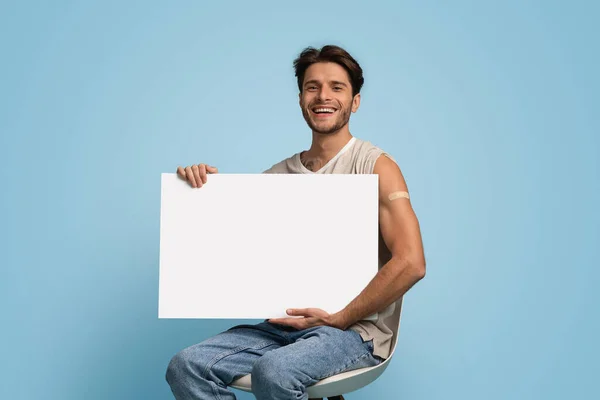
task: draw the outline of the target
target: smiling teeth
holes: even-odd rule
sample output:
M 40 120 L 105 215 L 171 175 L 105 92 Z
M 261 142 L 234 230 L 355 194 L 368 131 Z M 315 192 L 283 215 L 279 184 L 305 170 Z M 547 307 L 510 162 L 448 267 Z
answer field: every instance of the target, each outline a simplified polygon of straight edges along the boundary
M 329 113 L 333 113 L 334 111 L 333 109 L 327 108 L 319 108 L 315 110 L 316 113 L 320 113 L 322 112 Z

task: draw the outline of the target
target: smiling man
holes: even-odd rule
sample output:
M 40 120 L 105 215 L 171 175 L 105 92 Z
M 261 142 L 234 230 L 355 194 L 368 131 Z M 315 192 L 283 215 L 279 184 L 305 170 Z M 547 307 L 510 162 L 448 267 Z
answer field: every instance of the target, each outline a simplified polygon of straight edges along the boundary
M 376 365 L 389 356 L 392 333 L 382 317 L 417 282 L 425 276 L 425 260 L 418 220 L 411 206 L 407 186 L 399 167 L 392 157 L 381 149 L 352 135 L 349 128 L 350 115 L 358 110 L 361 98 L 360 91 L 364 82 L 362 69 L 353 57 L 340 47 L 327 45 L 321 49 L 306 48 L 294 62 L 302 113 L 312 132 L 312 143 L 309 149 L 295 154 L 272 166 L 265 173 L 300 174 L 377 174 L 379 182 L 379 216 L 380 270 L 361 293 L 342 310 L 333 314 L 314 308 L 288 310 L 289 318 L 271 319 L 255 325 L 239 325 L 185 349 L 174 356 L 168 366 L 166 378 L 177 400 L 205 399 L 235 400 L 235 395 L 226 387 L 239 378 L 251 372 L 253 393 L 258 400 L 307 399 L 306 388 L 322 379 L 344 371 Z M 218 172 L 217 168 L 204 164 L 177 168 L 178 175 L 189 182 L 192 187 L 199 188 L 208 182 L 207 175 Z M 326 231 L 314 240 L 328 240 Z M 377 320 L 366 320 L 373 314 L 378 314 Z

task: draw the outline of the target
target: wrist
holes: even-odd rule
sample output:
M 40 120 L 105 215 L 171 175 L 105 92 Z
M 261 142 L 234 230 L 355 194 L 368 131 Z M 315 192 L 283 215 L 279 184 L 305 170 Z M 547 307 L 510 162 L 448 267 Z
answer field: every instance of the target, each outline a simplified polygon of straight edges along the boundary
M 330 325 L 341 330 L 346 330 L 351 324 L 343 310 L 331 315 L 331 318 Z

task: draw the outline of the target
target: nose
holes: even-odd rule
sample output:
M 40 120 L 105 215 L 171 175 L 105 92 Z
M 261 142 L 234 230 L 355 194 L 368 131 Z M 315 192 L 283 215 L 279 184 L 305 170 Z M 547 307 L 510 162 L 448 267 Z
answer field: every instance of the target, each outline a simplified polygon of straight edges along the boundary
M 331 92 L 327 86 L 328 85 L 322 85 L 320 89 L 317 94 L 318 100 L 321 102 L 325 102 L 329 100 L 331 100 Z

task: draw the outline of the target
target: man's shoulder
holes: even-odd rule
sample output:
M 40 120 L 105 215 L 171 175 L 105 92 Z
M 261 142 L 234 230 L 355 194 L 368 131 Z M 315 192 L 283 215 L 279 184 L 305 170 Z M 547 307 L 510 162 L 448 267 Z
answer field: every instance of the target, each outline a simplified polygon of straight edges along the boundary
M 383 148 L 371 142 L 371 141 L 358 138 L 356 138 L 354 148 L 356 153 L 382 152 L 386 153 L 383 149 Z
M 381 147 L 372 143 L 372 142 L 365 140 L 357 139 L 354 147 L 353 156 L 358 173 L 372 174 L 376 162 L 381 155 L 385 156 L 394 162 L 396 162 L 392 155 Z

